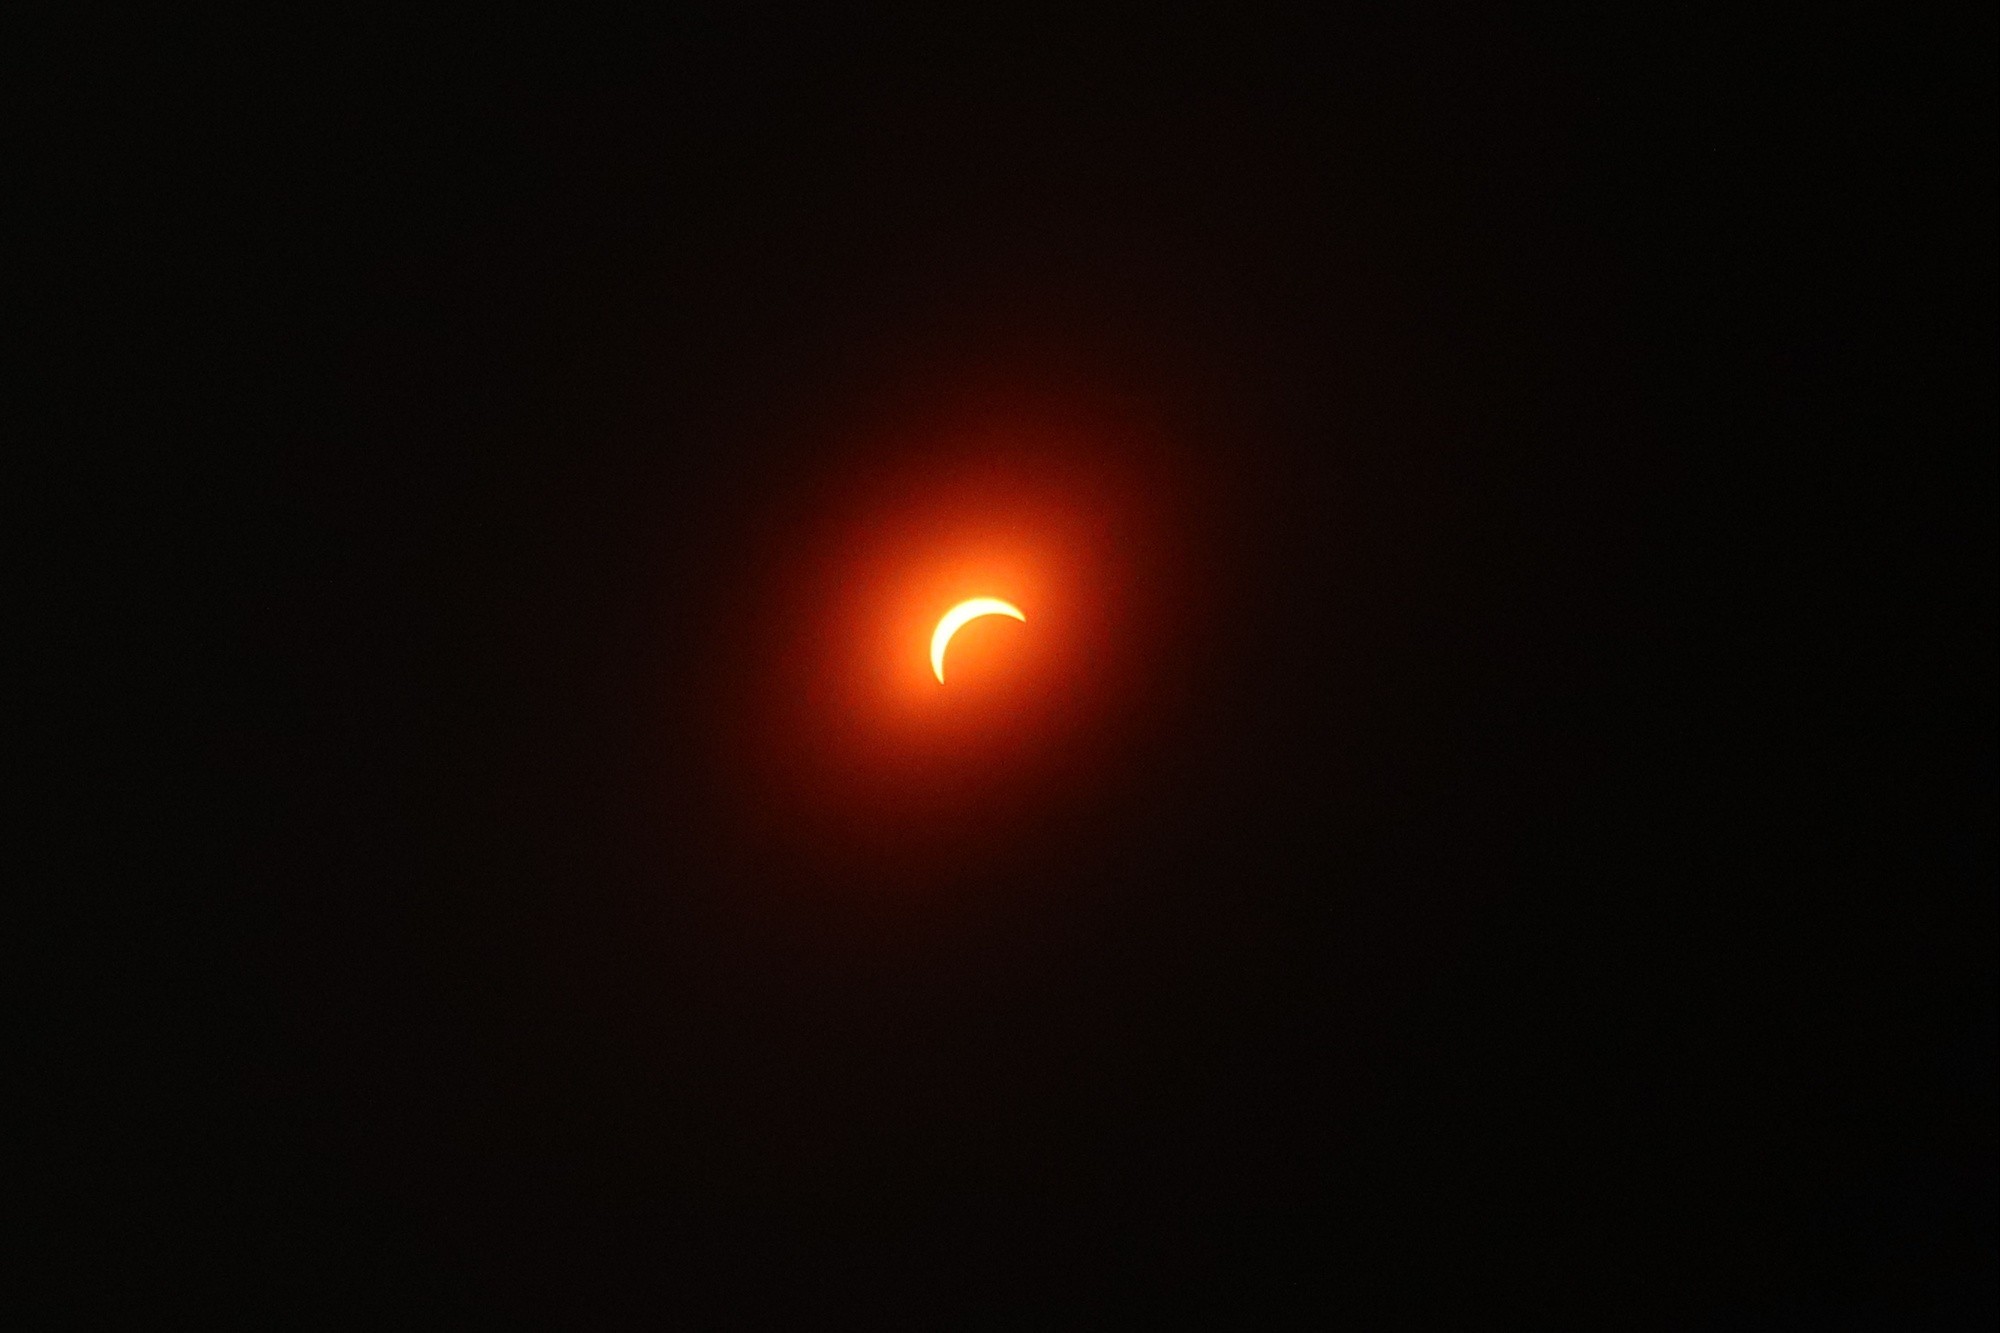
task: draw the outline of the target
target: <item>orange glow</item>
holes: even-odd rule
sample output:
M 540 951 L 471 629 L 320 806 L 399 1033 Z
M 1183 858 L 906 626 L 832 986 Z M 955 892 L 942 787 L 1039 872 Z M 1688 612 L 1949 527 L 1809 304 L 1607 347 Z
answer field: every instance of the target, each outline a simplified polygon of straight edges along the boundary
M 1069 820 L 1120 794 L 1154 759 L 1190 690 L 1182 683 L 1212 612 L 1189 515 L 1201 490 L 1170 432 L 1127 410 L 1016 396 L 863 418 L 717 542 L 747 558 L 728 596 L 716 600 L 706 715 L 694 734 L 708 739 L 718 843 L 796 889 L 836 881 L 874 888 L 939 883 L 979 848 L 1010 845 L 1043 820 Z
M 948 611 L 938 624 L 932 636 L 930 654 L 932 669 L 940 684 L 944 682 L 943 666 L 946 649 L 953 635 L 969 621 L 982 616 L 1001 615 L 1025 622 L 1026 617 L 1018 608 L 1005 601 L 990 597 L 981 597 L 964 601 Z

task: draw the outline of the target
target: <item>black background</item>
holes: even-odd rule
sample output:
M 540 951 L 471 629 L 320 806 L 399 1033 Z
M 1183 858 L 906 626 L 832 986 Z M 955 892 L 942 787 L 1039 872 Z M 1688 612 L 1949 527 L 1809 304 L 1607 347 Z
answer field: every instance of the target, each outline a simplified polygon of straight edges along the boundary
M 83 1289 L 144 1312 L 183 1296 L 362 1320 L 397 1312 L 549 1324 L 1102 1326 L 1130 1309 L 1189 1310 L 1211 1327 L 1975 1327 L 1993 1319 L 1993 25 L 1822 7 L 1791 22 L 1699 7 L 1296 19 L 694 15 L 630 29 L 566 24 L 162 23 L 87 35 L 59 83 L 84 112 L 54 145 L 91 224 L 68 235 L 81 294 L 51 328 L 108 387 L 77 434 L 126 631 L 90 670 L 103 744 L 147 741 L 133 769 L 69 756 L 141 822 L 93 844 L 115 869 L 103 987 L 132 1011 L 83 1064 L 113 1074 L 114 1111 L 70 1118 L 52 1155 L 102 1216 Z M 807 905 L 715 817 L 712 712 L 748 565 L 789 506 L 869 462 L 813 428 L 867 393 L 945 394 L 966 383 L 1138 404 L 1221 482 L 1183 539 L 1217 603 L 1166 642 L 1193 700 L 1139 766 L 992 859 L 939 870 L 934 907 Z

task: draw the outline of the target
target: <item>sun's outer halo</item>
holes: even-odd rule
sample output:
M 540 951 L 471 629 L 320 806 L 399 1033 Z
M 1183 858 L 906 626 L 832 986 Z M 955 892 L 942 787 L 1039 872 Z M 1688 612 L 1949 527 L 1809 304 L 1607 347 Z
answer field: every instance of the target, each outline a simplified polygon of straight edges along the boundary
M 930 658 L 933 672 L 940 684 L 944 682 L 944 655 L 950 640 L 957 630 L 972 619 L 989 615 L 1005 615 L 1025 623 L 1026 616 L 1016 607 L 1002 599 L 982 597 L 964 601 L 953 607 L 939 621 L 931 639 Z

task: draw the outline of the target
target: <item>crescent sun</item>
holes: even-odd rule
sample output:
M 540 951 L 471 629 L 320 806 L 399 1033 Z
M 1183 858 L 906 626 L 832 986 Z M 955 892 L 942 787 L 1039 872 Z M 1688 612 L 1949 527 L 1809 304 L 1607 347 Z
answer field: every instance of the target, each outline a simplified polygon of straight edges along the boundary
M 1015 606 L 998 598 L 982 597 L 968 600 L 951 608 L 938 623 L 931 640 L 930 659 L 933 671 L 940 684 L 944 681 L 944 655 L 952 636 L 966 623 L 976 618 L 989 615 L 1003 615 L 1025 622 L 1025 615 Z

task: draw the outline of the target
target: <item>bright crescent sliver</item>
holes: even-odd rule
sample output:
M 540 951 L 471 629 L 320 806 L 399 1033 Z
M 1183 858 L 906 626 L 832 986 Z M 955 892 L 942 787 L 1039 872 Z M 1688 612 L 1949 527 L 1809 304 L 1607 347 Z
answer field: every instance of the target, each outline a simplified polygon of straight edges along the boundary
M 940 684 L 944 681 L 943 665 L 945 652 L 949 642 L 958 629 L 971 620 L 985 615 L 1003 615 L 1025 622 L 1025 616 L 1018 608 L 1007 602 L 996 598 L 984 597 L 967 600 L 951 608 L 940 621 L 932 637 L 930 655 L 933 672 Z

